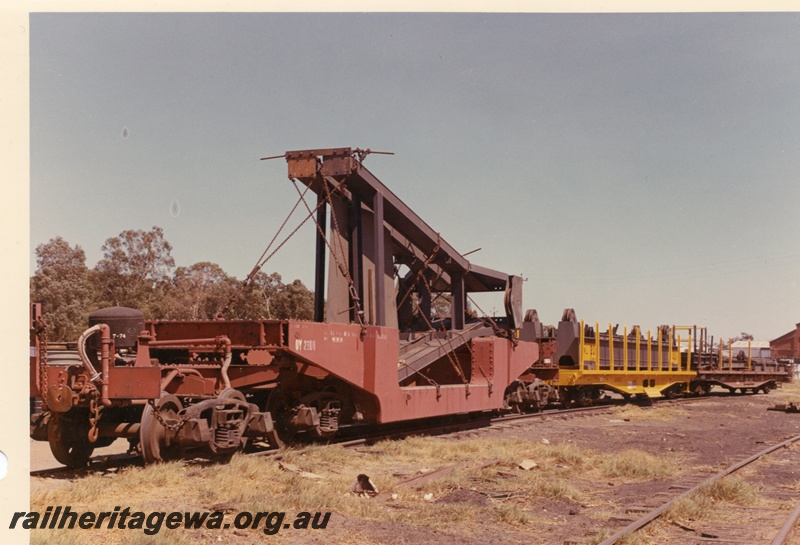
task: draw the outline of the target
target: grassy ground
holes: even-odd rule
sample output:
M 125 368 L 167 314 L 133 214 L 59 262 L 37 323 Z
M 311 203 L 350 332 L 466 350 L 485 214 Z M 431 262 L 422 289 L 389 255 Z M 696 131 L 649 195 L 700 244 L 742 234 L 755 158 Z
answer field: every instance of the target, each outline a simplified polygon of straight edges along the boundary
M 97 473 L 54 488 L 44 488 L 32 495 L 31 510 L 44 511 L 47 506 L 70 505 L 73 511 L 111 511 L 118 505 L 141 511 L 227 511 L 230 518 L 239 511 L 284 511 L 291 515 L 300 511 L 333 511 L 338 518 L 330 525 L 341 530 L 318 533 L 318 541 L 287 532 L 269 538 L 270 542 L 332 545 L 371 542 L 413 543 L 439 531 L 437 545 L 453 542 L 453 536 L 492 544 L 497 536 L 517 535 L 519 543 L 552 531 L 552 542 L 564 543 L 562 536 L 571 531 L 587 543 L 599 543 L 610 533 L 600 529 L 612 517 L 619 516 L 626 497 L 651 494 L 682 478 L 683 471 L 697 471 L 697 461 L 687 462 L 698 445 L 703 445 L 710 473 L 715 471 L 732 423 L 761 431 L 765 400 L 773 403 L 800 402 L 800 384 L 790 384 L 765 396 L 740 396 L 704 401 L 698 410 L 714 410 L 713 416 L 698 417 L 688 406 L 622 407 L 613 409 L 610 426 L 604 417 L 542 423 L 553 442 L 543 441 L 544 431 L 532 433 L 489 432 L 472 439 L 414 438 L 348 450 L 337 446 L 317 446 L 285 453 L 284 468 L 274 460 L 238 455 L 227 465 L 206 465 L 191 461 L 124 469 L 114 473 Z M 76 531 L 32 531 L 32 543 L 84 543 L 133 545 L 202 542 L 251 543 L 258 532 L 168 531 L 149 537 L 138 531 L 105 529 Z M 760 500 L 757 486 L 750 497 L 727 482 L 734 492 L 703 490 L 671 513 L 676 520 L 714 517 L 722 506 Z M 361 497 L 350 492 L 357 475 L 368 474 L 382 494 L 376 498 Z M 629 538 L 628 545 L 657 542 L 659 522 Z M 402 483 L 409 478 L 450 466 L 453 471 L 413 487 Z M 358 527 L 361 523 L 386 530 L 380 539 Z M 754 408 L 743 421 L 736 413 L 746 407 Z M 519 468 L 522 461 L 536 462 L 531 470 Z M 575 444 L 573 437 L 584 445 L 603 447 L 603 452 Z M 798 416 L 769 413 L 771 419 L 790 418 Z M 631 442 L 645 450 L 629 448 Z
M 333 511 L 345 516 L 404 523 L 424 528 L 441 529 L 479 519 L 501 530 L 547 524 L 525 507 L 538 498 L 576 503 L 588 501 L 584 485 L 599 480 L 622 483 L 666 478 L 678 472 L 677 456 L 657 457 L 629 449 L 618 454 L 602 454 L 567 443 L 549 444 L 514 438 L 454 440 L 418 437 L 399 441 L 389 441 L 355 450 L 332 446 L 311 447 L 302 452 L 287 452 L 283 466 L 302 471 L 285 471 L 278 462 L 256 457 L 235 456 L 229 464 L 204 467 L 182 462 L 124 469 L 117 474 L 97 474 L 33 496 L 31 510 L 44 511 L 48 505 L 70 505 L 74 511 L 111 511 L 118 505 L 146 512 L 159 510 L 176 511 L 214 510 L 224 507 L 233 511 Z M 119 530 L 90 530 L 78 535 L 102 534 L 102 543 L 160 543 L 137 533 Z M 388 494 L 382 499 L 371 499 L 351 494 L 351 486 L 360 472 L 369 475 L 380 491 Z M 74 532 L 33 531 L 32 543 L 68 543 Z M 401 485 L 402 481 L 427 472 L 455 465 L 451 473 L 414 487 Z M 470 491 L 477 499 L 472 501 L 447 502 L 448 495 L 456 491 Z M 531 471 L 518 468 L 523 459 L 537 462 Z M 173 539 L 191 538 L 188 532 L 168 532 Z
M 676 406 L 660 406 L 644 408 L 630 404 L 612 407 L 611 411 L 615 418 L 631 420 L 659 420 L 688 414 L 686 409 Z
M 793 402 L 796 404 L 800 404 L 800 379 L 787 384 L 782 384 L 780 388 L 774 390 L 769 393 L 770 400 L 776 403 L 786 403 Z
M 689 521 L 705 521 L 720 518 L 725 512 L 726 506 L 731 504 L 745 506 L 757 505 L 762 500 L 757 488 L 738 475 L 733 475 L 702 485 L 697 491 L 673 504 L 665 515 L 668 520 Z

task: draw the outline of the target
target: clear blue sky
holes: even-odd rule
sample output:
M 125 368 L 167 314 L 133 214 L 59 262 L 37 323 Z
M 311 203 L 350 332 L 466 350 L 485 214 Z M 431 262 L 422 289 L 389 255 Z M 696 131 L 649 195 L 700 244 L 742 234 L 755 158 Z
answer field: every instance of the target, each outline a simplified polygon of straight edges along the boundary
M 564 307 L 574 307 L 581 319 L 652 327 L 664 323 L 708 325 L 713 335 L 728 337 L 746 331 L 765 341 L 791 330 L 800 317 L 800 14 L 346 14 L 32 14 L 30 19 L 31 273 L 35 268 L 34 247 L 58 235 L 85 249 L 90 267 L 101 257 L 102 242 L 126 229 L 163 228 L 178 266 L 211 260 L 241 279 L 248 273 L 297 198 L 282 160 L 264 162 L 258 158 L 295 149 L 349 146 L 396 152 L 394 156 L 370 156 L 364 164 L 461 252 L 483 248 L 469 257 L 478 264 L 525 276 L 524 307 L 537 308 L 543 322 L 557 322 Z M 265 268 L 313 285 L 313 230 L 308 225 Z

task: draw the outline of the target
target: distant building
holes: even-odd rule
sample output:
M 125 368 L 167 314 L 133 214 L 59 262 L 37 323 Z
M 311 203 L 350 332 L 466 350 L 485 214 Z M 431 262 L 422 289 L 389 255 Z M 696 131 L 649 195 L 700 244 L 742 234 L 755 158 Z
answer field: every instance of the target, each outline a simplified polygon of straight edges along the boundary
M 773 357 L 780 358 L 800 358 L 800 323 L 797 323 L 795 329 L 769 342 Z
M 751 358 L 771 358 L 771 344 L 767 341 L 736 341 L 731 344 L 731 348 L 734 358 L 741 353 L 748 355 L 748 344 Z

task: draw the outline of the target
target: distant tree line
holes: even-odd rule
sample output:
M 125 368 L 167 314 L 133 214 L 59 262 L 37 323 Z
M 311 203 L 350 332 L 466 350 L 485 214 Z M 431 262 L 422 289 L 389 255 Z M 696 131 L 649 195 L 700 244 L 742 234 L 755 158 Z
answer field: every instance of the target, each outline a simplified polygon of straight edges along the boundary
M 72 246 L 60 236 L 36 247 L 37 270 L 30 280 L 30 301 L 42 303 L 44 318 L 48 326 L 48 339 L 52 341 L 74 341 L 87 326 L 89 314 L 96 309 L 113 306 L 125 306 L 140 309 L 147 319 L 183 320 L 212 319 L 233 299 L 226 314 L 227 319 L 311 319 L 313 315 L 313 293 L 299 280 L 285 284 L 278 273 L 267 274 L 259 271 L 248 285 L 227 274 L 219 265 L 206 261 L 176 268 L 171 253 L 172 247 L 164 238 L 163 229 L 154 226 L 151 230 L 128 230 L 106 240 L 102 247 L 103 257 L 92 270 L 87 267 L 85 253 L 79 245 Z

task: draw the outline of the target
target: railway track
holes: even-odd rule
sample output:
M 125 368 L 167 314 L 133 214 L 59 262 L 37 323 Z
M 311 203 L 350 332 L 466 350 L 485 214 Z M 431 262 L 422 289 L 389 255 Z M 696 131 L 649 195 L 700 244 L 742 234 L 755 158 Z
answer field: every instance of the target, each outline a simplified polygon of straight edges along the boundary
M 792 510 L 792 511 L 771 543 L 771 545 L 783 545 L 789 542 L 789 539 L 792 537 L 794 528 L 800 515 L 800 503 Z
M 508 542 L 533 542 L 551 545 L 593 545 L 670 499 L 694 487 L 716 472 L 790 436 L 800 435 L 800 420 L 795 416 L 766 411 L 773 396 L 733 396 L 670 400 L 642 410 L 608 406 L 480 419 L 438 422 L 438 430 L 421 425 L 361 438 L 347 438 L 333 447 L 315 446 L 305 453 L 302 445 L 290 449 L 262 451 L 235 459 L 232 467 L 268 475 L 273 471 L 283 476 L 271 480 L 289 486 L 313 481 L 298 481 L 292 471 L 312 472 L 323 478 L 308 487 L 338 496 L 348 490 L 355 474 L 368 473 L 382 492 L 375 498 L 360 500 L 382 514 L 402 512 L 408 520 L 362 520 L 353 509 L 343 507 L 338 513 L 345 518 L 331 532 L 333 542 L 357 527 L 365 529 L 366 541 L 385 542 L 381 536 L 409 532 L 421 540 L 432 524 L 438 530 L 432 543 L 443 543 L 442 535 L 452 536 L 452 542 L 493 543 L 497 535 L 508 535 Z M 800 496 L 797 479 L 788 473 L 800 463 L 800 443 L 780 456 L 784 471 L 778 487 L 784 496 L 780 503 L 761 501 L 773 483 L 756 482 L 760 503 L 738 504 L 725 501 L 712 509 L 713 518 L 689 516 L 686 508 L 672 510 L 667 517 L 624 541 L 635 544 L 690 545 L 703 543 L 768 544 L 775 537 Z M 198 459 L 162 469 L 177 482 L 153 490 L 154 499 L 178 494 L 190 504 L 206 507 L 201 485 L 217 489 L 215 478 L 222 474 L 236 480 L 236 474 Z M 58 480 L 30 479 L 38 502 L 41 492 L 60 489 L 60 497 L 69 498 L 72 493 L 101 480 L 112 488 L 126 484 L 128 471 L 105 471 L 101 463 L 111 466 L 122 462 L 98 461 L 86 472 L 54 475 Z M 605 462 L 623 460 L 626 448 L 642 454 L 643 460 L 630 459 L 631 466 L 654 469 L 663 461 L 668 470 L 647 476 L 628 472 L 616 474 L 606 471 Z M 400 441 L 359 448 L 371 441 L 437 432 L 444 439 Z M 768 535 L 758 539 L 742 538 L 732 523 L 768 528 Z M 752 479 L 755 468 L 773 465 L 778 453 L 771 454 L 767 463 L 751 464 L 731 480 Z M 460 524 L 449 515 L 466 509 L 476 515 Z M 552 497 L 534 485 L 546 480 L 546 491 L 563 488 L 568 492 Z M 521 518 L 508 522 L 501 516 L 519 513 Z M 782 458 L 795 450 L 794 466 Z M 305 500 L 297 505 L 304 509 L 317 505 Z M 540 465 L 529 470 L 523 463 L 533 460 Z M 248 496 L 238 507 L 247 508 L 253 503 Z M 154 466 L 146 474 L 156 475 L 162 470 Z M 137 476 L 141 469 L 131 466 L 130 474 Z M 142 464 L 141 460 L 128 460 L 125 465 Z M 575 458 L 560 458 L 562 450 Z
M 641 517 L 603 541 L 598 545 L 614 545 L 662 517 L 678 502 L 695 494 L 703 488 L 719 480 L 732 475 L 771 455 L 800 441 L 799 434 L 760 451 L 699 482 L 681 493 L 672 497 L 667 501 L 647 512 Z M 751 536 L 732 535 L 746 527 L 760 527 L 763 532 L 768 532 L 769 524 L 775 522 L 775 514 L 771 512 L 765 513 L 759 519 L 751 510 L 747 525 L 735 524 L 724 525 L 709 523 L 704 526 L 722 529 L 713 531 L 701 531 L 688 525 L 678 523 L 675 525 L 683 530 L 684 534 L 677 538 L 664 537 L 663 543 L 703 543 L 707 542 L 752 544 L 762 542 Z M 785 521 L 783 525 L 779 527 L 780 522 L 774 525 L 775 537 L 771 545 L 782 545 L 787 543 L 800 513 L 800 503 Z M 787 500 L 774 492 L 767 499 Z M 800 455 L 795 454 L 795 458 L 800 459 Z M 763 511 L 772 511 L 770 508 Z M 792 496 L 797 497 L 795 492 Z M 688 538 L 686 532 L 690 533 Z
M 568 418 L 576 415 L 607 414 L 613 407 L 622 406 L 615 400 L 606 400 L 588 407 L 547 409 L 536 412 L 476 418 L 464 414 L 462 419 L 450 417 L 420 424 L 404 424 L 372 431 L 365 434 L 363 429 L 358 429 L 359 437 L 346 432 L 339 438 L 328 442 L 347 448 L 370 444 L 383 440 L 396 440 L 415 435 L 443 436 L 465 434 L 494 429 L 501 429 L 510 425 L 550 418 Z M 95 469 L 123 468 L 129 466 L 144 465 L 140 454 L 119 453 L 119 454 L 97 456 L 91 459 L 87 468 L 73 469 L 62 467 L 49 468 L 30 472 L 31 477 L 52 477 L 68 475 L 75 478 L 90 474 Z M 245 455 L 280 459 L 286 451 L 282 449 L 266 448 L 259 448 L 253 451 L 245 451 Z M 656 400 L 653 404 L 699 402 L 719 396 L 727 396 L 732 394 L 721 394 L 703 397 L 692 397 Z

